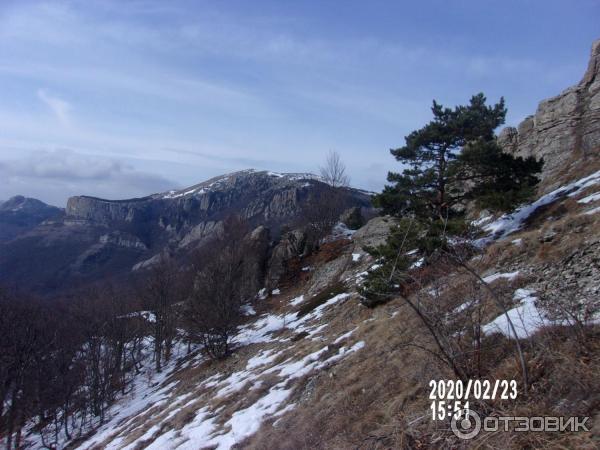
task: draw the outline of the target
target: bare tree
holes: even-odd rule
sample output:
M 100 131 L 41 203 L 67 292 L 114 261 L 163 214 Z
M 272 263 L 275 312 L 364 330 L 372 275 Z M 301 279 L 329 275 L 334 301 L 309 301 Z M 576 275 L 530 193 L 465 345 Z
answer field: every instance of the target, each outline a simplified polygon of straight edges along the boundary
M 340 194 L 336 189 L 326 187 L 324 189 L 314 192 L 305 205 L 302 212 L 307 224 L 306 228 L 309 247 L 318 247 L 319 241 L 329 234 L 338 221 L 343 210 L 342 201 Z
M 154 340 L 154 347 L 155 367 L 157 372 L 162 371 L 163 359 L 168 361 L 176 330 L 174 304 L 182 300 L 181 274 L 173 260 L 163 257 L 159 263 L 153 266 L 144 280 L 140 293 L 145 307 L 153 314 L 152 327 L 152 332 Z
M 2 337 L 0 345 L 0 384 L 0 435 L 6 436 L 6 449 L 17 448 L 21 448 L 22 430 L 28 418 L 34 415 L 36 400 L 35 384 L 37 363 L 50 347 L 51 339 L 44 316 L 43 305 L 34 298 L 25 298 L 0 291 L 0 333 Z
M 244 301 L 257 292 L 253 277 L 255 271 L 249 249 L 250 242 L 247 238 L 247 226 L 244 221 L 236 217 L 231 217 L 225 220 L 222 236 L 203 248 L 195 265 L 190 294 L 187 300 L 184 315 L 188 331 L 193 340 L 199 341 L 203 346 L 205 351 L 211 358 L 220 359 L 227 357 L 230 353 L 230 338 L 242 318 L 241 308 Z
M 97 421 L 102 422 L 107 406 L 113 402 L 118 391 L 124 392 L 129 380 L 131 369 L 137 370 L 138 353 L 146 328 L 140 328 L 140 319 L 128 313 L 139 309 L 119 287 L 107 285 L 96 285 L 73 295 L 50 303 L 17 291 L 0 289 L 0 391 L 0 433 L 8 449 L 21 448 L 23 429 L 38 433 L 45 448 L 57 448 L 60 433 L 68 439 L 84 432 Z
M 346 187 L 350 184 L 350 179 L 346 172 L 346 166 L 342 161 L 339 154 L 335 151 L 330 151 L 326 158 L 325 165 L 319 168 L 321 176 L 325 182 L 334 188 Z

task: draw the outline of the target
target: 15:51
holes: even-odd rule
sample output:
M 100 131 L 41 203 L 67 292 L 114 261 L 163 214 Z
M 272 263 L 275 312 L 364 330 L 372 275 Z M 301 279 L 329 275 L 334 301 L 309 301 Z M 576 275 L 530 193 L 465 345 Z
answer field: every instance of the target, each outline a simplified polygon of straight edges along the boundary
M 432 420 L 443 420 L 453 415 L 458 419 L 463 414 L 469 409 L 469 402 L 453 401 L 445 401 L 441 400 L 439 401 L 433 401 L 430 406 L 432 414 Z

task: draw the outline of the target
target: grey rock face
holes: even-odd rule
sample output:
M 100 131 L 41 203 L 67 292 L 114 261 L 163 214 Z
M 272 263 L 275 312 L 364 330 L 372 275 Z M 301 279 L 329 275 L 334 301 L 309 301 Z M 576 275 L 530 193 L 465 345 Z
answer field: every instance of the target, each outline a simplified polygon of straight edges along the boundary
M 397 220 L 394 218 L 388 216 L 386 217 L 376 217 L 367 222 L 363 227 L 356 231 L 353 236 L 354 246 L 357 251 L 365 247 L 376 247 L 385 243 L 390 233 L 390 228 L 396 224 Z
M 139 239 L 137 237 L 116 231 L 111 233 L 100 236 L 99 243 L 104 245 L 111 244 L 127 248 L 135 248 L 141 250 L 146 250 L 147 248 L 145 244 Z
M 307 236 L 302 230 L 297 229 L 285 234 L 277 245 L 273 248 L 269 262 L 266 280 L 266 287 L 270 289 L 277 287 L 278 283 L 282 276 L 286 271 L 286 263 L 293 258 L 301 256 L 305 248 Z
M 210 239 L 213 234 L 218 232 L 223 229 L 222 222 L 205 221 L 207 222 L 201 222 L 197 225 L 192 228 L 189 233 L 187 233 L 179 243 L 179 247 L 185 247 L 191 244 L 201 245 L 205 242 Z
M 541 193 L 549 192 L 574 176 L 583 176 L 582 170 L 594 170 L 587 162 L 597 158 L 600 148 L 600 40 L 593 42 L 591 56 L 587 70 L 580 83 L 566 90 L 559 95 L 543 101 L 539 105 L 535 114 L 525 119 L 517 128 L 507 127 L 500 134 L 498 140 L 505 151 L 519 156 L 543 158 L 545 162 L 542 174 Z
M 129 272 L 134 268 L 138 270 L 151 266 L 154 261 L 153 257 L 167 251 L 177 257 L 204 244 L 222 227 L 222 222 L 229 214 L 244 217 L 254 230 L 258 253 L 266 260 L 264 240 L 268 230 L 276 237 L 281 227 L 297 220 L 310 196 L 326 186 L 311 174 L 279 174 L 263 171 L 246 170 L 218 177 L 179 191 L 171 191 L 130 200 L 108 200 L 83 196 L 70 198 L 64 215 L 50 224 L 46 222 L 29 231 L 28 238 L 11 241 L 0 248 L 0 282 L 17 282 L 24 286 L 35 286 L 39 292 L 57 290 L 70 285 L 75 277 L 83 283 Z M 369 195 L 357 190 L 345 189 L 344 196 L 350 206 L 370 206 Z M 256 275 L 264 278 L 264 272 Z

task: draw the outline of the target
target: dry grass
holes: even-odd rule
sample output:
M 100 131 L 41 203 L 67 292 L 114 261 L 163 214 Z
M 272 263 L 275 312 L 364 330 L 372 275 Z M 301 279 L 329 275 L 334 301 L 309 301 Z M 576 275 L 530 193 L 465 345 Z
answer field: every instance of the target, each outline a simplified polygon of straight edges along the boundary
M 259 376 L 261 383 L 256 389 L 243 389 L 236 394 L 216 399 L 214 389 L 199 387 L 203 380 L 220 372 L 223 377 L 245 368 L 250 358 L 267 349 L 280 351 L 272 366 L 291 358 L 296 360 L 329 346 L 322 360 L 336 353 L 341 346 L 364 340 L 366 347 L 334 364 L 295 380 L 288 403 L 295 407 L 283 416 L 267 419 L 256 433 L 238 446 L 245 449 L 441 449 L 469 448 L 502 449 L 541 448 L 597 448 L 600 437 L 600 330 L 590 329 L 585 344 L 567 328 L 545 329 L 523 342 L 531 383 L 529 397 L 522 395 L 515 401 L 490 401 L 476 406 L 489 413 L 508 415 L 589 415 L 595 417 L 596 427 L 592 433 L 575 434 L 557 433 L 506 433 L 482 434 L 468 443 L 453 437 L 448 421 L 434 422 L 431 417 L 428 382 L 433 379 L 454 379 L 454 373 L 431 354 L 437 349 L 421 320 L 400 298 L 374 309 L 366 309 L 354 296 L 326 311 L 319 323 L 328 327 L 314 337 L 284 329 L 275 335 L 290 340 L 285 343 L 269 342 L 237 348 L 232 357 L 224 361 L 207 362 L 180 370 L 175 376 L 179 381 L 172 393 L 173 398 L 192 393 L 195 401 L 184 405 L 165 405 L 147 411 L 134 420 L 126 442 L 131 442 L 156 424 L 159 430 L 140 446 L 150 444 L 161 432 L 179 430 L 194 419 L 198 410 L 208 405 L 220 414 L 214 419 L 223 425 L 235 411 L 248 407 L 281 380 L 273 373 Z M 600 221 L 597 216 L 580 215 L 581 207 L 574 199 L 567 199 L 537 212 L 525 229 L 489 247 L 485 253 L 470 262 L 479 273 L 504 272 L 523 269 L 520 276 L 510 281 L 499 279 L 491 285 L 508 307 L 515 289 L 528 286 L 538 278 L 537 266 L 560 262 L 583 244 L 588 237 L 600 235 Z M 445 263 L 415 272 L 416 281 L 406 293 L 435 308 L 441 314 L 451 313 L 468 299 L 479 298 L 478 321 L 485 324 L 499 314 L 499 308 L 471 276 Z M 317 266 L 348 253 L 350 248 L 346 241 L 325 244 L 317 254 L 296 263 L 288 275 L 282 295 L 271 297 L 255 305 L 258 312 L 307 314 L 344 289 L 343 284 L 335 283 L 297 307 L 290 306 L 289 300 L 305 292 L 308 276 L 298 269 L 305 265 Z M 495 335 L 483 338 L 478 363 L 481 376 L 490 379 L 521 379 L 520 367 L 515 356 L 514 341 Z M 354 333 L 345 341 L 334 343 L 336 338 L 355 328 Z M 461 362 L 470 368 L 474 355 L 468 352 Z M 471 311 L 453 320 L 474 321 Z M 460 343 L 468 350 L 470 335 Z M 425 299 L 423 292 L 428 290 L 435 292 Z M 167 420 L 166 416 L 176 408 L 180 409 Z M 520 246 L 510 242 L 521 238 Z M 419 292 L 419 284 L 427 286 Z
M 531 264 L 557 263 L 569 256 L 573 251 L 581 247 L 592 236 L 600 236 L 600 214 L 590 215 L 581 214 L 582 206 L 573 198 L 567 198 L 535 213 L 522 231 L 513 234 L 503 240 L 495 242 L 487 249 L 486 254 L 482 261 L 482 267 L 503 266 L 512 262 Z M 519 245 L 512 242 L 518 239 L 522 240 Z M 586 196 L 585 192 L 580 196 Z
M 273 448 L 273 443 L 277 442 L 277 449 L 354 448 L 387 448 L 385 442 L 393 443 L 392 448 L 401 440 L 414 443 L 414 438 L 403 431 L 404 417 L 413 417 L 408 408 L 416 401 L 425 403 L 425 378 L 434 371 L 442 375 L 432 364 L 428 370 L 422 354 L 406 344 L 408 330 L 419 331 L 418 319 L 396 301 L 385 306 L 386 310 L 378 312 L 387 318 L 377 318 L 364 324 L 356 335 L 356 339 L 365 340 L 368 349 L 351 356 L 333 368 L 313 375 L 307 382 L 313 387 L 312 393 L 274 426 L 266 422 L 257 435 L 244 444 L 243 448 L 258 449 Z M 365 321 L 371 319 L 369 311 L 354 304 L 346 303 L 343 309 L 360 309 Z M 393 318 L 389 318 L 389 312 L 400 309 L 402 313 Z
M 373 311 L 371 320 L 362 325 L 360 339 L 366 340 L 368 349 L 339 364 L 335 369 L 316 374 L 307 381 L 312 390 L 310 400 L 299 403 L 296 408 L 274 424 L 270 421 L 264 424 L 256 435 L 244 443 L 243 448 L 270 449 L 276 443 L 278 449 L 486 448 L 494 449 L 549 448 L 598 448 L 600 432 L 598 424 L 592 433 L 575 434 L 557 433 L 507 433 L 483 434 L 468 444 L 455 438 L 450 431 L 448 423 L 432 422 L 430 418 L 427 384 L 430 379 L 453 378 L 453 374 L 427 352 L 413 346 L 411 341 L 433 349 L 430 337 L 415 314 L 398 299 Z M 530 395 L 510 402 L 490 402 L 480 405 L 483 410 L 508 415 L 592 415 L 600 423 L 600 347 L 597 333 L 590 337 L 590 346 L 583 349 L 566 327 L 543 330 L 525 343 L 525 354 L 531 373 Z M 571 198 L 538 212 L 525 230 L 491 246 L 485 255 L 475 261 L 479 273 L 526 265 L 532 267 L 532 272 L 527 272 L 510 282 L 500 280 L 493 283 L 493 289 L 509 301 L 515 289 L 525 286 L 534 281 L 536 264 L 557 263 L 582 245 L 587 237 L 600 235 L 600 224 L 597 217 L 580 215 L 581 205 Z M 483 373 L 487 379 L 522 379 L 512 341 L 496 335 L 484 338 Z M 423 273 L 423 279 L 436 280 L 443 288 L 443 294 L 438 299 L 448 311 L 463 303 L 470 281 L 467 276 L 448 272 L 447 266 Z M 483 301 L 482 323 L 486 323 L 500 313 L 497 307 L 489 298 Z M 551 242 L 543 242 L 542 236 L 557 233 Z M 521 239 L 520 246 L 510 242 L 517 238 Z M 391 311 L 399 312 L 394 318 L 388 318 Z M 358 306 L 347 303 L 344 309 Z

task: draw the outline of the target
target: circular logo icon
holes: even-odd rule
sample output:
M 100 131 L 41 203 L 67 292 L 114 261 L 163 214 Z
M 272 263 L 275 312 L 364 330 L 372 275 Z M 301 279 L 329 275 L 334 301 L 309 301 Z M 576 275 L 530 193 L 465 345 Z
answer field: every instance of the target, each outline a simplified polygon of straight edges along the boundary
M 469 410 L 466 410 L 454 415 L 451 422 L 451 428 L 454 435 L 461 439 L 468 440 L 473 438 L 478 435 L 481 429 L 481 420 L 479 415 L 475 411 Z

